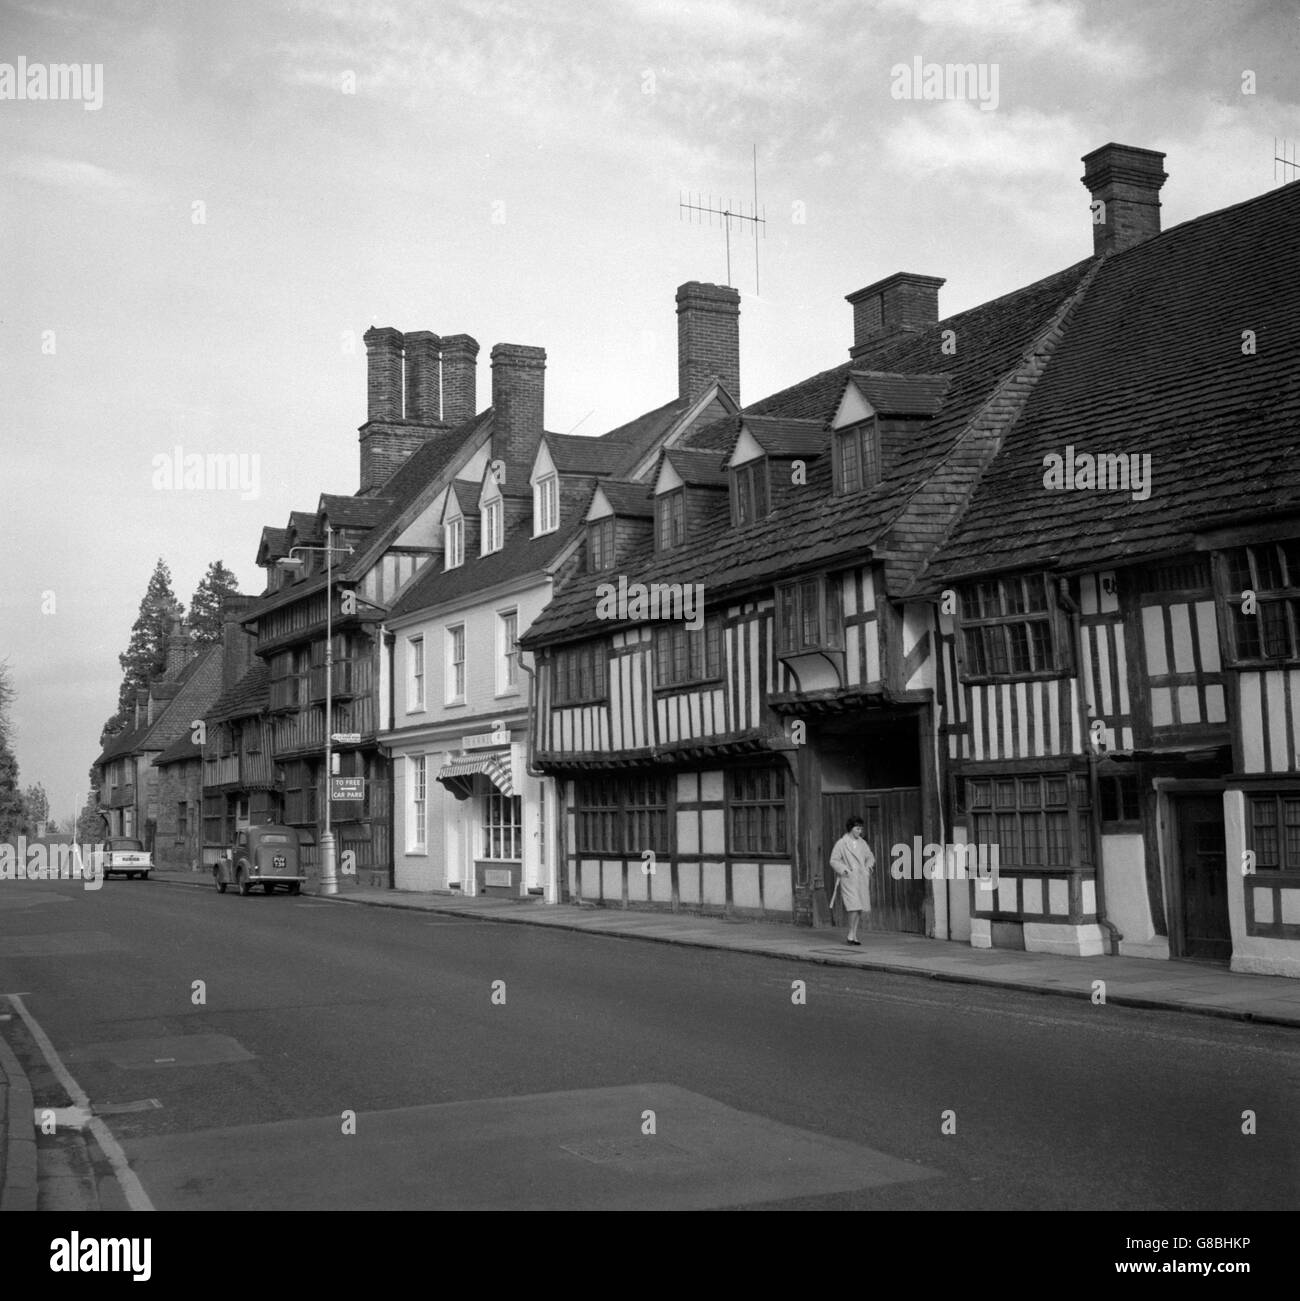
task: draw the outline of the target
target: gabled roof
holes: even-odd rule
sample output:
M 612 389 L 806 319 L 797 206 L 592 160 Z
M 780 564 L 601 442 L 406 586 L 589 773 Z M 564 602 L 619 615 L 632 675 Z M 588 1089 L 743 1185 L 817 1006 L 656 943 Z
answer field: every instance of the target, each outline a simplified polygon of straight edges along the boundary
M 890 416 L 932 416 L 940 410 L 951 379 L 946 375 L 908 375 L 855 369 L 850 372 L 851 380 L 879 415 Z
M 389 617 L 393 618 L 462 598 L 466 595 L 484 591 L 496 585 L 534 573 L 541 578 L 568 547 L 575 542 L 583 526 L 573 525 L 536 537 L 532 536 L 531 520 L 520 520 L 506 531 L 502 548 L 486 556 L 467 555 L 463 564 L 447 571 L 438 560 L 429 563 L 392 608 Z
M 322 494 L 318 512 L 324 512 L 335 527 L 372 527 L 387 514 L 393 503 L 390 498 L 375 496 L 360 497 Z
M 322 536 L 319 530 L 316 512 L 292 511 L 289 518 L 286 534 L 293 534 L 300 543 L 311 543 L 319 540 Z
M 726 511 L 718 511 L 685 546 L 656 555 L 649 540 L 630 554 L 622 567 L 632 581 L 704 582 L 710 604 L 791 574 L 868 558 L 878 539 L 908 507 L 915 492 L 955 448 L 963 432 L 1005 378 L 1018 370 L 1058 313 L 1069 303 L 1094 260 L 1089 259 L 1019 290 L 883 345 L 868 359 L 872 371 L 921 375 L 946 374 L 952 382 L 942 409 L 900 446 L 876 488 L 843 496 L 833 495 L 829 457 L 817 457 L 808 467 L 808 483 L 771 515 L 743 528 L 732 527 Z M 754 404 L 742 414 L 830 423 L 851 370 L 868 368 L 861 359 L 820 373 Z M 530 645 L 608 632 L 608 625 L 595 620 L 595 587 L 604 579 L 597 573 L 569 579 L 522 639 Z M 735 431 L 734 421 L 720 420 L 688 436 L 690 448 L 710 447 L 707 460 L 716 468 Z M 958 330 L 959 346 L 954 355 L 943 353 L 943 330 Z
M 673 447 L 665 449 L 663 456 L 687 485 L 712 488 L 726 488 L 729 484 L 728 476 L 722 467 L 718 456 L 712 452 Z
M 263 565 L 288 554 L 288 530 L 267 526 L 263 528 L 256 559 L 257 565 Z
M 188 731 L 191 719 L 204 714 L 219 690 L 223 648 L 219 643 L 206 647 L 184 665 L 177 675 L 168 682 L 177 689 L 166 693 L 172 698 L 154 702 L 159 706 L 153 721 L 129 730 L 110 740 L 94 763 L 100 765 L 126 755 L 163 751 L 184 732 Z
M 616 473 L 627 461 L 627 449 L 623 445 L 609 442 L 609 436 L 600 437 L 548 434 L 543 437 L 557 472 L 561 474 L 607 476 Z
M 689 400 L 678 397 L 610 431 L 603 436 L 603 440 L 624 448 L 624 457 L 614 473 L 630 471 L 693 405 Z
M 644 482 L 604 479 L 597 484 L 594 491 L 603 493 L 616 516 L 626 518 L 653 518 L 655 511 L 650 485 Z
M 956 526 L 930 563 L 923 587 L 933 591 L 956 576 L 1042 564 L 1059 555 L 1064 567 L 1081 567 L 1194 548 L 1197 532 L 1216 522 L 1243 524 L 1270 512 L 1300 511 L 1300 184 L 1296 181 L 1241 204 L 1183 224 L 1104 260 L 1057 353 Z M 1045 457 L 1065 457 L 1070 447 L 1078 454 L 1150 457 L 1145 499 L 1130 491 L 1046 488 Z M 1256 353 L 1243 354 L 1243 330 L 1254 330 Z
M 770 416 L 743 415 L 740 424 L 768 455 L 780 457 L 813 457 L 826 450 L 828 440 L 825 423 L 810 419 L 792 419 Z

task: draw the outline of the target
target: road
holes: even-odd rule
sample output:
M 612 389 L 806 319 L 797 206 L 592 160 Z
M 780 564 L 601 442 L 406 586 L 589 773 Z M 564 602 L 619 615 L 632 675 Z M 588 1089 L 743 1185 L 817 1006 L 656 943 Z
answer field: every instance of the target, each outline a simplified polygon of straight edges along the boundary
M 0 883 L 0 994 L 15 994 L 104 1118 L 156 1209 L 627 1207 L 809 1209 L 1275 1209 L 1300 1202 L 1300 1036 L 1293 1031 L 756 957 L 283 895 L 264 898 L 159 882 L 112 881 L 91 892 L 74 883 Z M 40 1107 L 69 1101 L 17 1013 L 0 1026 L 30 1072 Z M 120 1195 L 99 1157 L 104 1206 Z

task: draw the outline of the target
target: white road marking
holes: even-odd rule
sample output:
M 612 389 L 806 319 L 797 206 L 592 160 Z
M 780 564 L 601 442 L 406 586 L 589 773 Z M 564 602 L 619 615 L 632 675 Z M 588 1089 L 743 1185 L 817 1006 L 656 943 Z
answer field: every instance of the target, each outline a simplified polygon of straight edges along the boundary
M 136 1211 L 154 1211 L 154 1207 L 138 1178 L 131 1168 L 124 1152 L 103 1120 L 93 1115 L 87 1126 L 110 1164 L 130 1208 Z M 19 994 L 9 994 L 8 999 L 20 1016 L 40 1048 L 48 1064 L 68 1094 L 75 1107 L 91 1110 L 89 1097 L 66 1068 L 49 1038 L 25 1006 Z

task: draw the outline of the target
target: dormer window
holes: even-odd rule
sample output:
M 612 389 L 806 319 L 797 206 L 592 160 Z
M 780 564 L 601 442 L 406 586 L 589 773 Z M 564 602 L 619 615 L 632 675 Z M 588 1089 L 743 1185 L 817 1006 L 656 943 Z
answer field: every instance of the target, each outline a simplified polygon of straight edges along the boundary
M 559 480 L 557 474 L 551 473 L 539 479 L 534 486 L 534 537 L 557 530 L 559 526 Z
M 444 523 L 445 568 L 449 570 L 461 566 L 464 561 L 464 517 L 457 516 Z
M 591 521 L 588 525 L 588 556 L 589 568 L 592 572 L 614 568 L 615 563 L 615 518 L 610 516 L 599 520 Z
M 481 555 L 485 556 L 501 550 L 503 543 L 503 504 L 500 497 L 484 505 L 481 512 Z
M 740 527 L 767 516 L 769 509 L 768 464 L 764 456 L 732 469 L 732 523 Z
M 656 549 L 662 551 L 683 545 L 685 541 L 685 489 L 683 487 L 659 495 L 655 501 L 656 523 Z
M 876 486 L 880 479 L 880 463 L 879 434 L 877 422 L 873 419 L 837 432 L 835 438 L 834 473 L 836 493 L 845 494 Z

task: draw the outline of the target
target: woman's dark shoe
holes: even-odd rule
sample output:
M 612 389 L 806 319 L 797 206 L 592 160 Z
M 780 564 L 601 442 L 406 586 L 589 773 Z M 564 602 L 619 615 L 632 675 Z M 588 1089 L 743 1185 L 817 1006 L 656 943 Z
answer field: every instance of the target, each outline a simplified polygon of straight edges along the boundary
M 848 938 L 846 942 L 851 945 L 860 946 L 860 941 L 856 939 L 852 938 Z

